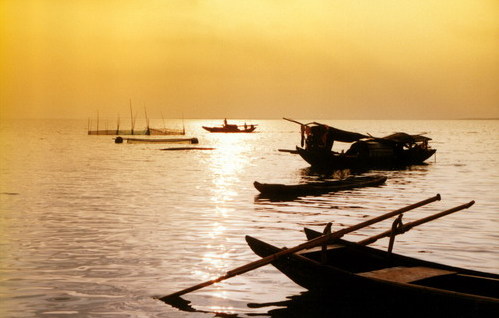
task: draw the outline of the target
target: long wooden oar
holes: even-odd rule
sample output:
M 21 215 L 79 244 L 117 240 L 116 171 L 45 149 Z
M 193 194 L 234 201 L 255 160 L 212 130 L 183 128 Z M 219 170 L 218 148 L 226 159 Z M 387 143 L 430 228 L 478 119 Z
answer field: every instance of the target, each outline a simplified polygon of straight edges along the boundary
M 368 245 L 373 243 L 382 238 L 391 236 L 393 234 L 397 235 L 402 234 L 408 231 L 414 227 L 431 221 L 455 212 L 471 207 L 476 201 L 470 201 L 469 203 L 463 204 L 430 216 L 405 224 L 395 229 L 395 232 L 391 229 L 384 232 L 361 241 L 357 242 L 357 244 L 364 245 Z
M 440 195 L 438 194 L 435 196 L 405 207 L 382 215 L 341 230 L 315 238 L 299 245 L 291 248 L 280 251 L 276 253 L 234 269 L 219 277 L 193 286 L 176 292 L 159 298 L 161 300 L 166 302 L 174 300 L 180 296 L 224 280 L 247 272 L 254 269 L 264 266 L 285 255 L 291 254 L 301 250 L 311 248 L 323 244 L 332 239 L 339 238 L 346 234 L 382 221 L 405 212 L 441 199 Z

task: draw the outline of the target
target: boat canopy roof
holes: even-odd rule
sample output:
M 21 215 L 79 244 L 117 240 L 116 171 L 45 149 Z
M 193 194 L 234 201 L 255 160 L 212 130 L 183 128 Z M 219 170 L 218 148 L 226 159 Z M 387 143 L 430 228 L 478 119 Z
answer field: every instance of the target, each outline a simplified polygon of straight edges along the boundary
M 423 142 L 431 140 L 431 138 L 425 136 L 419 135 L 410 135 L 406 133 L 401 132 L 397 132 L 397 133 L 392 134 L 382 138 L 383 139 L 392 141 L 398 143 L 408 143 L 410 144 L 418 142 Z
M 328 133 L 334 141 L 347 142 L 353 142 L 357 141 L 361 139 L 369 138 L 369 136 L 367 135 L 362 134 L 354 132 L 351 132 L 335 128 L 327 125 L 315 122 L 311 124 L 313 124 L 327 128 Z
M 397 132 L 387 136 L 381 138 L 377 138 L 372 136 L 354 132 L 347 131 L 335 128 L 328 125 L 315 122 L 308 124 L 308 126 L 312 124 L 326 128 L 328 133 L 334 141 L 347 142 L 355 142 L 364 139 L 386 140 L 397 143 L 403 143 L 412 144 L 418 142 L 423 142 L 431 140 L 431 138 L 421 135 L 412 135 L 402 132 Z

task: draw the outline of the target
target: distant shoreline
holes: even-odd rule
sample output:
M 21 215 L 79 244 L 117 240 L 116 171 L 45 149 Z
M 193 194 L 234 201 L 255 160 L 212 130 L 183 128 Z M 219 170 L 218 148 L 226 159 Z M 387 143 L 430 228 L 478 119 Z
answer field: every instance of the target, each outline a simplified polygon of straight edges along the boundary
M 463 118 L 461 119 L 455 119 L 458 120 L 499 120 L 499 118 Z
M 333 119 L 317 118 L 314 120 L 357 120 L 362 121 L 369 120 L 377 120 L 384 121 L 382 120 L 398 121 L 396 120 L 404 121 L 408 120 L 425 121 L 433 121 L 431 120 L 441 121 L 450 120 L 448 121 L 463 120 L 499 120 L 499 117 L 486 118 L 485 116 L 480 118 L 451 118 L 443 119 L 445 118 L 425 119 L 382 119 L 378 118 L 374 119 L 369 119 L 365 118 L 359 119 L 353 119 L 339 118 Z M 0 116 L 0 120 L 4 121 L 9 120 L 88 120 L 88 118 L 68 117 L 43 117 L 38 118 L 32 117 L 4 117 Z M 240 121 L 245 120 L 249 121 L 266 120 L 278 120 L 283 118 L 231 118 L 231 120 Z M 220 120 L 220 118 L 213 118 L 208 118 L 164 118 L 164 120 Z M 158 120 L 161 118 L 150 118 L 153 120 Z M 103 121 L 104 122 L 109 119 L 104 118 Z M 305 120 L 302 118 L 298 120 Z M 308 118 L 307 120 L 313 120 Z

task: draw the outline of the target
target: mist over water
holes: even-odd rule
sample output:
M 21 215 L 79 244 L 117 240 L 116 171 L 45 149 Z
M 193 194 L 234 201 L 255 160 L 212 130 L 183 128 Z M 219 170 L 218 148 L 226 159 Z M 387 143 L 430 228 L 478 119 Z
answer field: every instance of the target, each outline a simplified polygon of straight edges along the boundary
M 280 246 L 293 246 L 304 241 L 303 226 L 321 230 L 330 221 L 336 230 L 422 200 L 440 193 L 443 200 L 404 214 L 404 221 L 408 222 L 474 200 L 473 207 L 416 228 L 396 239 L 394 252 L 451 265 L 499 273 L 499 195 L 499 121 L 321 121 L 342 129 L 383 136 L 399 131 L 410 133 L 426 132 L 438 152 L 426 164 L 402 170 L 370 171 L 366 174 L 384 174 L 389 177 L 385 185 L 317 196 L 302 197 L 292 201 L 272 201 L 260 197 L 252 182 L 297 183 L 319 178 L 300 157 L 277 150 L 292 149 L 300 143 L 299 126 L 282 120 L 257 120 L 250 122 L 259 126 L 253 134 L 211 134 L 201 129 L 202 125 L 218 125 L 222 121 L 202 120 L 186 120 L 186 137 L 198 137 L 201 147 L 212 147 L 216 149 L 203 151 L 162 151 L 168 144 L 115 144 L 112 136 L 87 136 L 87 121 L 67 120 L 19 120 L 0 123 L 0 146 L 0 315 L 5 317 L 210 317 L 215 312 L 233 313 L 242 318 L 253 315 L 270 316 L 271 307 L 248 306 L 248 304 L 283 301 L 304 291 L 271 266 L 261 268 L 184 296 L 198 312 L 182 311 L 153 299 L 218 276 L 229 270 L 257 259 L 245 243 L 244 236 L 248 234 Z M 388 229 L 392 221 L 387 221 L 348 235 L 346 239 L 360 240 Z M 180 128 L 182 121 L 171 120 L 166 122 L 167 127 Z M 151 120 L 151 126 L 162 127 L 164 122 Z M 386 248 L 387 240 L 376 242 L 377 247 Z

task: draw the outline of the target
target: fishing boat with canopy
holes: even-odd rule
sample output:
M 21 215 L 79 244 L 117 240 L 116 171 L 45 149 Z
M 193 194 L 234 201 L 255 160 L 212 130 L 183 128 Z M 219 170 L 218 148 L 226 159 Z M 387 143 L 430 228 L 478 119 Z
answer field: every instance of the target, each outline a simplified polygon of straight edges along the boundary
M 429 144 L 430 138 L 420 134 L 413 135 L 402 132 L 397 132 L 384 137 L 374 137 L 369 134 L 363 134 L 339 129 L 322 123 L 314 122 L 303 124 L 295 120 L 284 118 L 286 120 L 299 124 L 301 128 L 301 140 L 300 147 L 296 146 L 296 152 L 313 167 L 333 169 L 364 168 L 391 168 L 421 164 L 436 152 Z M 351 143 L 350 148 L 346 151 L 337 152 L 332 149 L 335 142 Z

